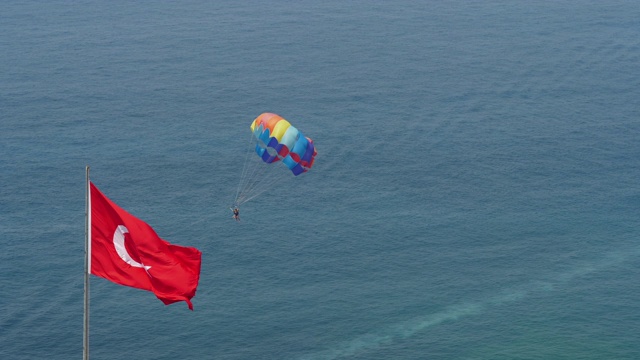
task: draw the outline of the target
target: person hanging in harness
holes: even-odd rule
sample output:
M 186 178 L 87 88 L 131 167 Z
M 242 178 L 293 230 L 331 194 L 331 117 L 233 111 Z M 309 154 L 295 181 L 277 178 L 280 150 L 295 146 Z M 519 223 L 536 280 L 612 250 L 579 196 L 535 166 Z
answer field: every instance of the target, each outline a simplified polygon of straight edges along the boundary
M 239 209 L 238 207 L 234 207 L 233 209 L 232 207 L 233 217 L 236 221 L 240 221 L 239 213 Z

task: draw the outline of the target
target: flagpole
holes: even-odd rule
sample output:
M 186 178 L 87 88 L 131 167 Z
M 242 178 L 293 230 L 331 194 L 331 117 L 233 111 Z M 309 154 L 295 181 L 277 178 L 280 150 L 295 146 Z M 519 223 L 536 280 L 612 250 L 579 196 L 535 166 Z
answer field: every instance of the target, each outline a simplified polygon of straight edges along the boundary
M 89 360 L 89 277 L 90 279 L 89 273 L 90 271 L 89 266 L 90 247 L 89 249 L 90 233 L 91 210 L 90 197 L 90 189 L 89 172 L 90 168 L 87 164 L 86 169 L 86 188 L 85 211 L 85 248 L 84 271 L 84 305 L 83 328 L 83 360 Z

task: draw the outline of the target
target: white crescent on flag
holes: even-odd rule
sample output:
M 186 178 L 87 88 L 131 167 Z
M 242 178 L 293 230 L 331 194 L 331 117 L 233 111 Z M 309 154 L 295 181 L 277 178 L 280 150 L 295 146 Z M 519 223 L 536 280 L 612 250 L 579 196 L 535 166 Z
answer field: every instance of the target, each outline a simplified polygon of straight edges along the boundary
M 144 268 L 145 270 L 149 270 L 152 266 L 146 266 L 134 260 L 128 253 L 125 246 L 125 238 L 124 234 L 129 232 L 127 228 L 123 225 L 119 225 L 116 229 L 113 236 L 113 241 L 115 249 L 118 254 L 123 261 L 130 265 L 134 267 Z

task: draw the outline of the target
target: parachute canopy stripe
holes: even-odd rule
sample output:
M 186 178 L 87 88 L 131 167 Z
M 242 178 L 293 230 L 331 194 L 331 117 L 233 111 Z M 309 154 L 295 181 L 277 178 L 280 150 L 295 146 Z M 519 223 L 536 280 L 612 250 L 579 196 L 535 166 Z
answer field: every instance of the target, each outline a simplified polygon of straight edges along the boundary
M 287 121 L 277 114 L 269 113 L 263 113 L 255 119 L 251 126 L 252 131 L 255 131 L 255 127 L 262 126 L 262 132 L 269 128 L 269 133 L 273 133 L 275 127 L 278 122 L 282 120 L 286 122 Z
M 293 147 L 297 140 L 300 136 L 300 132 L 295 127 L 291 126 L 287 129 L 287 130 L 285 134 L 281 137 L 280 142 L 289 148 L 289 149 Z
M 315 147 L 312 140 L 308 138 L 307 137 L 308 143 L 305 153 L 302 155 L 301 162 L 302 165 L 308 168 L 311 168 L 314 160 L 317 153 L 315 150 Z
M 291 124 L 287 121 L 283 119 L 279 121 L 278 121 L 276 125 L 275 124 L 272 134 L 271 132 L 271 136 L 277 139 L 281 142 L 283 137 L 288 130 L 291 126 Z
M 300 157 L 305 153 L 307 148 L 309 144 L 309 142 L 306 137 L 300 137 L 293 147 L 290 151 L 290 152 L 294 154 L 290 155 L 297 161 L 300 161 Z

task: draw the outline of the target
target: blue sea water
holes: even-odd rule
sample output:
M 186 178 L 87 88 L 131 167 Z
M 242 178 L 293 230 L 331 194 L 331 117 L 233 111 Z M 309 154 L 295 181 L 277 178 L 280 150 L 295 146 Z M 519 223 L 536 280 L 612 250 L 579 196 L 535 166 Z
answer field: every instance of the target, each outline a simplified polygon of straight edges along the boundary
M 153 294 L 91 277 L 91 359 L 640 359 L 640 184 L 640 3 L 632 1 L 334 1 L 192 1 L 176 3 L 108 1 L 2 2 L 0 26 L 0 359 L 70 359 L 82 356 L 85 165 L 91 166 L 91 179 L 108 197 L 155 228 L 160 236 L 175 244 L 198 247 L 203 253 L 201 278 L 192 313 L 183 302 L 165 307 Z M 251 120 L 266 111 L 279 113 L 314 140 L 319 152 L 313 169 L 243 204 L 240 224 L 233 221 L 229 210 L 243 166 Z

